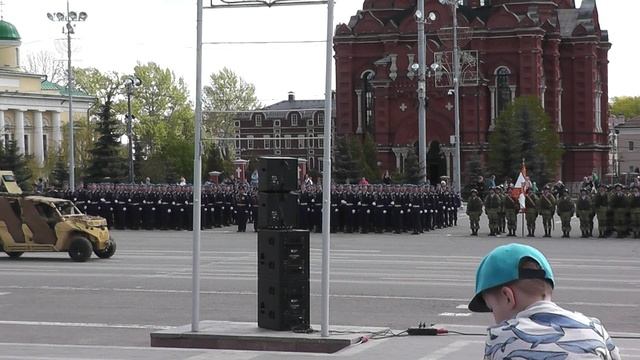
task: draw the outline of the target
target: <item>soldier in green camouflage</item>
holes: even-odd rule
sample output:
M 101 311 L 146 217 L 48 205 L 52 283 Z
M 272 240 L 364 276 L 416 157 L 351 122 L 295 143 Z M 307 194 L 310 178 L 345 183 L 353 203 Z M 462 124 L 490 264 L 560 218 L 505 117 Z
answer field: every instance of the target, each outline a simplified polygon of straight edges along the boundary
M 535 237 L 536 220 L 538 215 L 538 203 L 539 199 L 531 189 L 532 188 L 528 188 L 527 193 L 525 197 L 525 201 L 526 215 L 525 215 L 528 233 L 528 237 Z
M 565 188 L 559 191 L 559 195 L 560 197 L 557 202 L 557 212 L 561 220 L 563 236 L 563 238 L 569 238 L 571 229 L 571 219 L 575 212 L 575 206 L 571 198 L 568 193 L 568 192 Z
M 630 217 L 630 225 L 633 232 L 633 237 L 636 238 L 640 237 L 640 187 L 636 186 L 633 186 L 633 190 L 632 194 L 629 199 Z
M 509 232 L 508 236 L 516 236 L 517 224 L 517 215 L 520 209 L 520 205 L 517 199 L 512 197 L 511 194 L 513 186 L 509 184 L 506 195 L 504 199 L 504 206 L 506 220 L 507 224 L 507 228 Z
M 498 195 L 495 187 L 492 187 L 489 194 L 486 198 L 484 202 L 485 206 L 485 211 L 487 215 L 489 222 L 489 226 L 490 232 L 489 236 L 495 236 L 499 234 L 498 221 L 498 211 L 502 205 L 502 201 L 499 195 Z
M 613 211 L 614 219 L 614 227 L 618 238 L 621 238 L 625 236 L 627 231 L 627 222 L 628 204 L 627 195 L 624 193 L 622 184 L 615 184 L 615 190 L 611 197 L 610 201 L 610 205 Z
M 545 233 L 544 237 L 551 237 L 551 234 L 553 218 L 556 208 L 556 199 L 550 191 L 550 187 L 548 185 L 543 188 L 543 192 L 540 198 L 539 203 L 539 212 L 542 216 L 543 220 L 543 225 Z
M 480 217 L 482 213 L 483 203 L 482 199 L 478 196 L 478 192 L 475 188 L 471 190 L 471 195 L 467 203 L 467 210 L 466 212 L 470 219 L 471 235 L 476 236 L 479 229 L 479 223 Z
M 590 198 L 588 189 L 584 188 L 580 190 L 580 196 L 577 201 L 576 208 L 577 215 L 580 221 L 580 227 L 583 239 L 592 236 L 593 224 L 593 206 L 591 196 Z
M 501 186 L 498 186 L 498 194 L 500 197 L 501 201 L 501 205 L 498 211 L 498 233 L 503 234 L 505 231 L 506 219 L 506 215 L 504 205 L 505 201 L 509 194 L 505 194 L 505 190 L 503 185 L 499 185 Z
M 599 238 L 603 238 L 607 236 L 607 230 L 608 226 L 607 222 L 608 218 L 609 196 L 606 186 L 607 185 L 601 184 L 598 189 L 598 193 L 594 195 L 592 204 L 596 214 L 598 222 L 598 228 Z

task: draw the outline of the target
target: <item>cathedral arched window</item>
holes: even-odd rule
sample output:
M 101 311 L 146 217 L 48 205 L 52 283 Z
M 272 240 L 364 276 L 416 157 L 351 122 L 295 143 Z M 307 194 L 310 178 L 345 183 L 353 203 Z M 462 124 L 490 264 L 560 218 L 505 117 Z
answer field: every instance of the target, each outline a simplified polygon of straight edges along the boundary
M 600 75 L 598 71 L 596 71 L 595 85 L 594 104 L 594 128 L 595 132 L 599 133 L 603 133 L 602 126 L 602 95 L 603 93 L 602 88 L 602 84 L 600 79 Z
M 363 73 L 361 79 L 361 90 L 362 88 L 361 105 L 360 110 L 362 114 L 361 116 L 363 121 L 362 126 L 367 132 L 373 132 L 374 116 L 374 98 L 372 81 L 375 75 L 374 71 L 368 70 Z
M 510 85 L 510 77 L 511 73 L 509 69 L 505 67 L 500 67 L 496 72 L 496 87 L 497 91 L 496 104 L 496 116 L 499 116 L 502 111 L 509 105 L 512 99 L 512 93 Z
M 495 120 L 506 107 L 514 100 L 515 96 L 516 86 L 511 84 L 513 75 L 510 69 L 505 66 L 499 66 L 494 72 L 495 82 L 489 85 L 489 87 L 491 98 L 491 121 L 489 129 L 491 132 L 495 126 Z

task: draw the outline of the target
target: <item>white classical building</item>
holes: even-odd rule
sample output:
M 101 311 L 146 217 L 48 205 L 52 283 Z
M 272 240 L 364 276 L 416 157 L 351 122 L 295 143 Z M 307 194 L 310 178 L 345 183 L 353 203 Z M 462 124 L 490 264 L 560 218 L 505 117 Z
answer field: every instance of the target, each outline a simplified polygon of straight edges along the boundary
M 27 73 L 20 68 L 20 50 L 21 40 L 17 29 L 10 23 L 0 19 L 0 140 L 4 143 L 10 140 L 15 140 L 20 153 L 33 156 L 39 165 L 42 166 L 49 152 L 58 150 L 62 144 L 63 125 L 68 123 L 68 93 L 66 87 L 49 82 L 44 75 Z M 86 117 L 88 111 L 95 99 L 75 90 L 72 94 L 74 121 Z

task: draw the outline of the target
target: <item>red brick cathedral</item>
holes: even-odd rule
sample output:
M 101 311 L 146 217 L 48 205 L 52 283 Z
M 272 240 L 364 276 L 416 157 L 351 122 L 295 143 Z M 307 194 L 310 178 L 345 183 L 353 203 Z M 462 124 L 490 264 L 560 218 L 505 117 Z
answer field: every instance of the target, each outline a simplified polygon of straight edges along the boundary
M 607 31 L 600 28 L 595 0 L 583 0 L 579 8 L 570 0 L 461 0 L 458 8 L 459 46 L 461 50 L 460 127 L 462 151 L 462 170 L 465 175 L 465 164 L 475 154 L 487 154 L 488 137 L 501 110 L 516 97 L 528 95 L 538 96 L 559 135 L 565 151 L 559 172 L 560 178 L 566 181 L 579 181 L 594 170 L 601 174 L 606 172 L 608 165 L 608 51 L 611 47 Z M 334 39 L 337 73 L 336 131 L 338 135 L 372 135 L 378 145 L 380 169 L 402 170 L 408 152 L 418 140 L 418 75 L 411 66 L 418 62 L 416 0 L 365 0 L 362 9 L 345 24 L 338 25 Z M 447 168 L 437 175 L 451 175 L 453 147 L 450 140 L 454 132 L 454 98 L 452 90 L 452 39 L 453 9 L 437 0 L 425 0 L 426 14 L 434 14 L 436 18 L 425 25 L 427 48 L 427 66 L 434 64 L 427 82 L 427 143 L 438 140 L 447 158 Z

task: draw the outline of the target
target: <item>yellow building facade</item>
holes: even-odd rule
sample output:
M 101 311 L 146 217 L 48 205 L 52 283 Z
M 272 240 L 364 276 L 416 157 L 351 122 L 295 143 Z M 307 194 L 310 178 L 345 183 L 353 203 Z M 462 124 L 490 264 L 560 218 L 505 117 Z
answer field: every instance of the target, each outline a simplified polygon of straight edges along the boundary
M 69 116 L 68 112 L 69 98 L 67 88 L 47 81 L 46 75 L 26 73 L 20 66 L 20 52 L 21 38 L 15 26 L 8 22 L 0 19 L 0 139 L 5 143 L 10 140 L 15 140 L 20 153 L 33 156 L 39 166 L 43 165 L 48 154 L 59 150 L 62 143 L 62 127 L 68 123 Z M 72 94 L 74 120 L 86 117 L 87 112 L 93 103 L 95 98 L 74 90 Z

